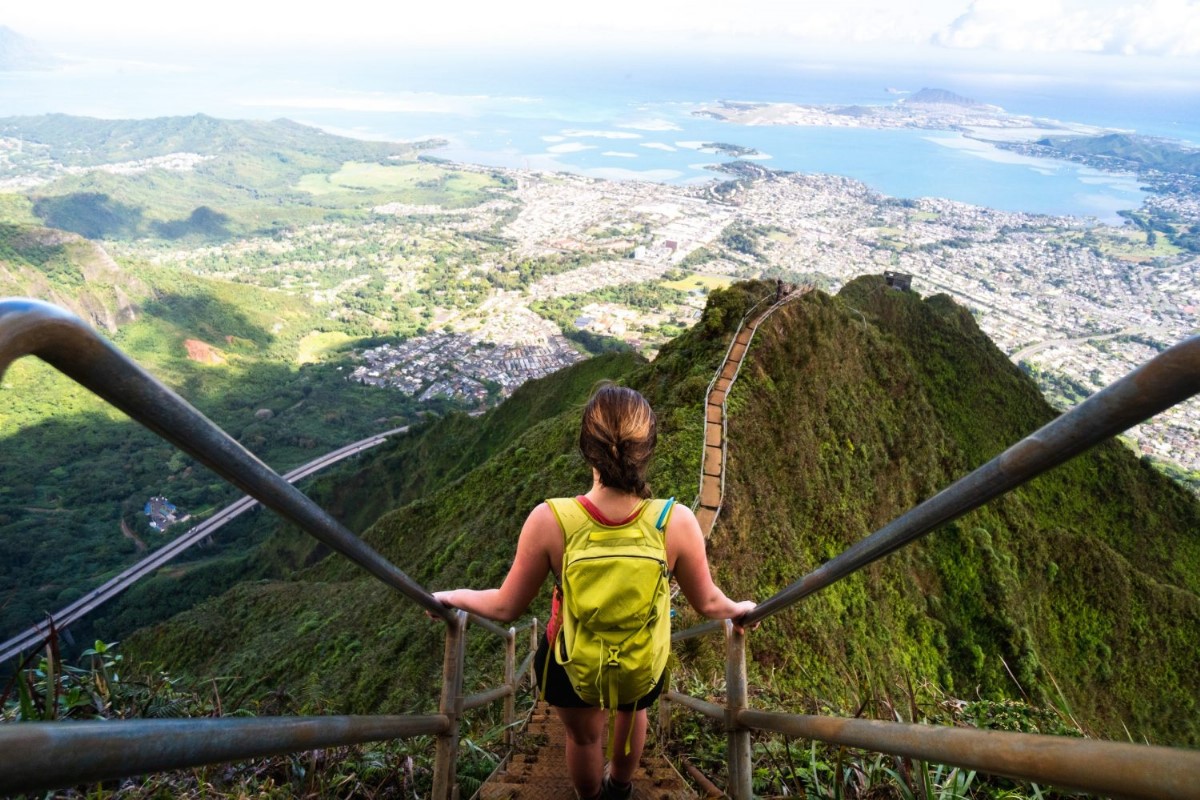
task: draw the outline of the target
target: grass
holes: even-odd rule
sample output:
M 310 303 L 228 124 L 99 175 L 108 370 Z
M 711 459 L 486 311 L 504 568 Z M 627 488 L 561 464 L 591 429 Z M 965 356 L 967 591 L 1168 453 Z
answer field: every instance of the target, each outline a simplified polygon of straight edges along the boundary
M 320 362 L 344 350 L 349 345 L 360 339 L 340 331 L 314 331 L 299 339 L 297 353 L 297 363 L 302 364 Z
M 0 194 L 0 222 L 5 222 L 13 224 L 34 225 L 39 224 L 40 220 L 33 214 L 33 207 L 31 201 L 25 195 L 11 194 Z
M 666 288 L 675 289 L 682 291 L 690 291 L 701 287 L 709 291 L 716 289 L 722 289 L 732 284 L 735 279 L 725 276 L 698 274 L 693 274 L 677 280 L 660 282 L 660 285 Z
M 437 165 L 422 163 L 395 166 L 349 161 L 333 174 L 313 173 L 302 175 L 296 188 L 317 195 L 322 195 L 341 192 L 386 192 L 399 194 L 393 200 L 418 204 L 432 204 L 454 208 L 469 206 L 482 201 L 484 189 L 500 186 L 498 182 L 488 176 L 477 173 L 448 170 Z
M 1158 258 L 1167 258 L 1179 255 L 1184 250 L 1170 242 L 1165 234 L 1158 234 L 1156 244 L 1152 247 L 1147 245 L 1147 232 L 1139 229 L 1115 229 L 1110 233 L 1100 237 L 1100 250 L 1104 255 L 1132 262 L 1143 262 Z

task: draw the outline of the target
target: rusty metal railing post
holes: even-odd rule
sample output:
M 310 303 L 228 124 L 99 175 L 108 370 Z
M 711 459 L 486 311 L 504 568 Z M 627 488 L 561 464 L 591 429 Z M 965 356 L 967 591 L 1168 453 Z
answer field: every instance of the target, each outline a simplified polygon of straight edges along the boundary
M 532 620 L 530 632 L 530 652 L 535 654 L 539 643 L 538 624 L 538 620 L 535 616 Z M 529 672 L 529 677 L 530 689 L 535 692 L 535 704 L 539 699 L 536 694 L 538 688 L 537 669 L 536 660 Z
M 511 746 L 515 739 L 513 724 L 515 720 L 515 696 L 517 689 L 515 677 L 516 631 L 515 627 L 509 627 L 505 642 L 504 684 L 510 691 L 504 698 L 503 707 L 504 743 Z
M 747 708 L 747 676 L 745 656 L 745 634 L 737 630 L 731 620 L 724 620 L 726 636 L 726 691 L 725 728 L 727 732 L 728 794 L 735 800 L 752 800 L 751 731 L 737 722 L 737 713 Z
M 671 702 L 669 698 L 671 690 L 670 671 L 669 668 L 665 676 L 663 690 L 659 697 L 658 722 L 658 739 L 660 746 L 669 740 L 671 735 Z
M 439 713 L 446 716 L 450 723 L 446 733 L 438 736 L 436 748 L 432 797 L 436 800 L 453 800 L 457 788 L 456 767 L 463 698 L 462 694 L 466 633 L 468 613 L 458 609 L 454 614 L 453 621 L 447 624 L 444 658 L 442 692 L 439 707 Z

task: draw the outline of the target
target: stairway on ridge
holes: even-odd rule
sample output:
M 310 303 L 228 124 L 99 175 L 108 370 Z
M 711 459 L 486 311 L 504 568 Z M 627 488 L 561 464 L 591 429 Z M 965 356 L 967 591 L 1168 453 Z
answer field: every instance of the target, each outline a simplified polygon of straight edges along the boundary
M 550 707 L 540 702 L 533 711 L 525 730 L 520 734 L 514 752 L 504 770 L 492 776 L 481 786 L 479 800 L 575 800 L 575 793 L 567 773 L 564 748 L 565 730 Z M 643 753 L 641 763 L 634 777 L 634 800 L 695 800 L 696 795 L 665 757 L 647 748 Z

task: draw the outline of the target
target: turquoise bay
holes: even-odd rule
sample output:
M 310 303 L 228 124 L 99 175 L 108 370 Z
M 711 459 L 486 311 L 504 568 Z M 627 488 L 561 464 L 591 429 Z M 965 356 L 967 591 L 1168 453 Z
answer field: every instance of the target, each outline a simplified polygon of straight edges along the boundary
M 670 73 L 648 70 L 623 76 L 583 67 L 562 72 L 429 70 L 399 62 L 339 63 L 337 70 L 315 63 L 203 63 L 172 69 L 125 63 L 91 62 L 58 72 L 0 74 L 0 114 L 65 113 L 117 118 L 203 113 L 224 117 L 289 118 L 344 135 L 407 140 L 438 137 L 449 142 L 433 156 L 492 166 L 568 171 L 603 178 L 689 183 L 723 179 L 708 167 L 733 158 L 697 149 L 703 143 L 724 142 L 755 149 L 757 162 L 772 169 L 841 175 L 860 180 L 879 192 L 900 198 L 939 197 L 1003 210 L 1074 216 L 1119 224 L 1118 210 L 1138 207 L 1146 195 L 1133 176 L 1102 173 L 1070 163 L 1020 157 L 948 131 L 736 125 L 692 114 L 699 105 L 723 98 L 810 103 L 893 103 L 897 98 L 886 87 L 952 81 L 948 76 L 879 74 L 830 75 L 798 82 L 770 71 L 734 74 L 699 66 Z M 1089 111 L 1089 124 L 1128 120 L 1129 107 L 1110 97 L 1110 106 L 1074 100 Z M 1048 116 L 1044 107 L 1019 95 L 1002 99 L 1011 112 Z M 1176 122 L 1147 118 L 1143 127 L 1153 130 Z M 972 86 L 950 86 L 969 94 Z

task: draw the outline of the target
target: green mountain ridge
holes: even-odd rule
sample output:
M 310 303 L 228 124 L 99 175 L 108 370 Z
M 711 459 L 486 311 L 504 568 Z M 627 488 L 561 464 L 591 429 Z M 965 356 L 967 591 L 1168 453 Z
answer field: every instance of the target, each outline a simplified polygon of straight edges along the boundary
M 922 680 L 960 696 L 996 700 L 1025 697 L 1051 706 L 1066 703 L 1088 731 L 1193 746 L 1200 740 L 1194 660 L 1200 641 L 1200 505 L 1117 443 L 1108 443 L 767 621 L 751 638 L 751 682 L 790 709 L 807 708 L 813 699 L 852 711 L 864 694 Z M 714 573 L 730 594 L 764 599 L 1053 418 L 1034 385 L 977 328 L 968 313 L 941 295 L 926 299 L 887 290 L 880 277 L 852 281 L 836 298 L 815 292 L 778 312 L 761 327 L 730 401 L 727 501 L 709 546 Z M 507 569 L 524 515 L 544 497 L 575 493 L 587 485 L 588 471 L 575 450 L 579 410 L 595 377 L 605 374 L 643 391 L 660 414 L 660 450 L 650 477 L 657 494 L 690 501 L 697 489 L 705 388 L 741 313 L 772 286 L 741 284 L 713 294 L 700 323 L 643 365 L 627 356 L 580 364 L 530 385 L 482 418 L 455 417 L 426 425 L 314 491 L 321 501 L 364 524 L 379 514 L 364 536 L 386 556 L 429 588 L 497 585 Z M 429 709 L 436 702 L 442 631 L 414 606 L 337 557 L 328 558 L 294 531 L 274 536 L 263 551 L 302 568 L 284 579 L 248 583 L 126 640 L 131 657 L 195 677 L 237 675 L 230 698 L 251 698 L 281 687 L 297 698 L 295 708 L 381 713 Z M 680 670 L 694 682 L 720 672 L 721 645 L 703 640 L 679 648 Z M 495 683 L 497 643 L 475 636 L 467 691 Z M 694 620 L 690 609 L 680 608 L 679 626 Z M 545 596 L 531 610 L 544 618 Z
M 21 141 L 21 146 L 8 154 L 7 172 L 42 181 L 24 192 L 32 203 L 32 213 L 45 225 L 96 239 L 224 240 L 234 235 L 276 231 L 293 225 L 346 216 L 359 216 L 375 195 L 346 193 L 318 197 L 300 188 L 302 177 L 334 175 L 348 162 L 392 166 L 415 162 L 425 144 L 362 141 L 338 136 L 285 119 L 270 121 L 225 120 L 202 115 L 135 120 L 106 120 L 58 114 L 0 118 L 0 136 Z

